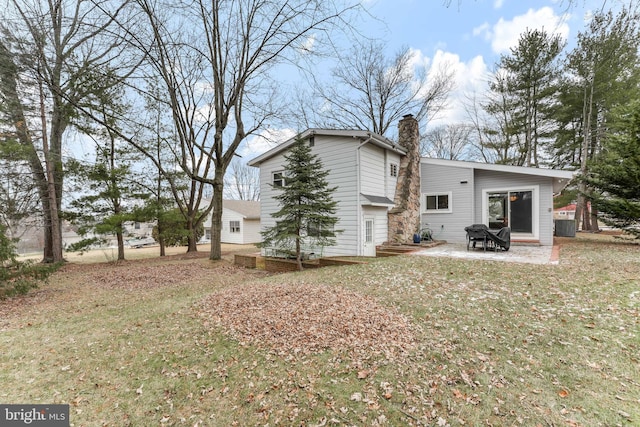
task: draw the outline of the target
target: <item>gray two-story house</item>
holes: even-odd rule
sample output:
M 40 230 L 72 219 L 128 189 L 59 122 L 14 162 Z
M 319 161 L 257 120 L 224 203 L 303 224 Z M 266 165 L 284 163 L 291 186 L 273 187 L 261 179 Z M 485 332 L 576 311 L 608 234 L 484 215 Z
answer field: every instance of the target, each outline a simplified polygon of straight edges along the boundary
M 387 240 L 388 226 L 387 211 L 394 206 L 394 198 L 398 177 L 401 158 L 407 154 L 406 150 L 382 136 L 359 130 L 342 130 L 310 129 L 297 136 L 309 144 L 313 154 L 317 155 L 323 165 L 329 172 L 327 179 L 331 186 L 338 186 L 333 196 L 338 205 L 337 213 L 338 221 L 335 228 L 343 231 L 337 235 L 337 246 L 322 248 L 313 248 L 324 256 L 347 255 L 375 256 L 376 245 L 380 245 Z M 249 162 L 250 166 L 260 167 L 261 219 L 261 228 L 273 226 L 275 222 L 271 215 L 280 209 L 273 196 L 277 190 L 272 187 L 286 185 L 286 179 L 284 175 L 285 153 L 297 138 L 292 138 Z
M 376 134 L 360 130 L 343 130 L 309 129 L 298 136 L 307 142 L 329 172 L 327 179 L 331 186 L 338 186 L 333 198 L 338 202 L 338 222 L 335 229 L 345 230 L 338 235 L 337 246 L 322 248 L 322 256 L 348 255 L 357 256 L 375 256 L 376 246 L 389 242 L 410 243 L 415 232 L 428 223 L 436 239 L 463 244 L 466 240 L 465 226 L 482 222 L 492 229 L 510 226 L 512 242 L 540 245 L 553 245 L 553 196 L 566 186 L 573 176 L 572 172 L 566 171 L 425 158 L 420 158 L 418 124 L 410 114 L 399 122 L 399 139 L 397 143 Z M 280 209 L 274 197 L 274 186 L 286 185 L 284 153 L 295 142 L 292 138 L 250 161 L 248 165 L 260 168 L 261 194 L 261 228 L 275 225 L 271 214 Z

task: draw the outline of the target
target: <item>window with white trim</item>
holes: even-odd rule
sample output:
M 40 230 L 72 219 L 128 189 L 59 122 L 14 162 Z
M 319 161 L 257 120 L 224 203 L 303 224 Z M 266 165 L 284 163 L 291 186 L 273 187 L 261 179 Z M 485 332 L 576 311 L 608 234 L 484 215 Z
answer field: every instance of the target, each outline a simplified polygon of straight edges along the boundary
M 429 193 L 423 194 L 424 212 L 431 213 L 452 213 L 452 192 L 447 192 L 445 193 Z
M 240 231 L 240 221 L 231 221 L 229 222 L 230 226 L 230 232 L 233 233 L 239 233 Z
M 283 171 L 278 171 L 273 173 L 273 178 L 272 183 L 274 187 L 282 187 L 286 186 L 285 172 Z

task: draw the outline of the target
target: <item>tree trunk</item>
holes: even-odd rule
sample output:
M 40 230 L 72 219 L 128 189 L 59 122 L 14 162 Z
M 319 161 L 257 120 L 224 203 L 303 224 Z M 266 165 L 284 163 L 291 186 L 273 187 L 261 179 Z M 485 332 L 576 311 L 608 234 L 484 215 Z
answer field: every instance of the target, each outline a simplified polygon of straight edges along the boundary
M 37 188 L 42 208 L 43 222 L 43 240 L 44 246 L 42 262 L 53 262 L 51 220 L 48 193 L 48 184 L 44 169 L 35 147 L 28 128 L 23 106 L 17 91 L 17 71 L 11 55 L 4 44 L 0 42 L 0 62 L 4 64 L 0 69 L 0 77 L 1 91 L 4 96 L 4 100 L 8 108 L 9 119 L 16 131 L 18 142 L 27 149 L 27 160 L 31 172 L 31 176 Z
M 118 250 L 118 255 L 117 260 L 120 261 L 125 260 L 124 244 L 124 240 L 122 231 L 118 231 L 116 234 Z
M 298 267 L 298 270 L 301 271 L 303 270 L 302 259 L 302 253 L 300 239 L 300 231 L 298 228 L 298 234 L 297 232 L 298 237 L 296 240 L 296 259 Z
M 588 172 L 588 167 L 589 149 L 591 137 L 591 121 L 593 105 L 593 89 L 594 81 L 585 86 L 585 91 L 583 101 L 583 138 L 581 150 L 581 163 L 580 172 L 584 177 Z M 576 207 L 575 217 L 576 223 L 576 230 L 580 229 L 579 224 L 582 219 L 582 230 L 591 230 L 590 225 L 587 200 L 585 196 L 587 189 L 585 182 L 580 182 L 578 186 L 579 195 Z
M 595 232 L 599 232 L 601 231 L 599 227 L 598 220 L 598 213 L 597 209 L 592 206 L 591 213 L 591 230 Z
M 158 241 L 160 248 L 160 256 L 162 257 L 166 256 L 166 249 L 164 240 L 162 236 L 162 232 L 163 230 L 160 226 L 158 221 L 157 232 L 158 230 Z
M 223 204 L 223 180 L 224 172 L 220 173 L 220 168 L 216 168 L 213 189 L 213 201 L 212 199 L 213 207 L 211 213 L 211 243 L 209 260 L 218 260 L 222 259 L 221 246 L 221 227 Z
M 187 229 L 189 233 L 187 237 L 187 243 L 188 241 L 187 249 L 187 253 L 197 252 L 197 244 L 196 228 L 193 219 L 194 213 L 188 212 L 189 217 L 187 220 Z
M 59 215 L 59 210 L 60 202 L 57 194 L 55 177 L 54 172 L 55 163 L 49 148 L 47 133 L 46 118 L 46 112 L 44 102 L 44 95 L 41 81 L 39 81 L 40 97 L 40 110 L 42 125 L 42 136 L 43 152 L 45 163 L 46 176 L 48 187 L 48 198 L 51 227 L 51 240 L 52 262 L 60 262 L 64 261 L 62 247 L 61 221 Z

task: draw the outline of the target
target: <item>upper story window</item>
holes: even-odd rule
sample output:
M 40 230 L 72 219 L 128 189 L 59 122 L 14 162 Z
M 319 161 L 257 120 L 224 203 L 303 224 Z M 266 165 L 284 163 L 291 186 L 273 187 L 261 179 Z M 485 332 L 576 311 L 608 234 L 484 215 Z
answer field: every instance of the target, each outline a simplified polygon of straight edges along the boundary
M 390 166 L 390 176 L 393 177 L 397 177 L 398 175 L 398 165 L 394 163 L 390 163 L 389 168 Z
M 446 193 L 435 193 L 423 194 L 425 206 L 425 212 L 430 213 L 448 213 L 452 212 L 452 195 L 450 191 Z
M 273 172 L 273 178 L 272 183 L 274 187 L 282 187 L 286 186 L 286 182 L 285 175 L 284 171 Z
M 309 139 L 309 147 L 314 147 L 315 143 L 315 138 L 314 136 L 310 136 Z

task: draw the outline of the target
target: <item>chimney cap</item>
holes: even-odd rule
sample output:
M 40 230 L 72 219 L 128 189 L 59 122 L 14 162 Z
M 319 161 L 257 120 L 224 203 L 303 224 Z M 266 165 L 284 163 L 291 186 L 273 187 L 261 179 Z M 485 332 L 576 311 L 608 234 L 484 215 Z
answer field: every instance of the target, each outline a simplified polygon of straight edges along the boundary
M 405 119 L 408 118 L 412 118 L 413 116 L 413 114 L 409 113 L 410 114 L 406 114 L 402 117 Z

